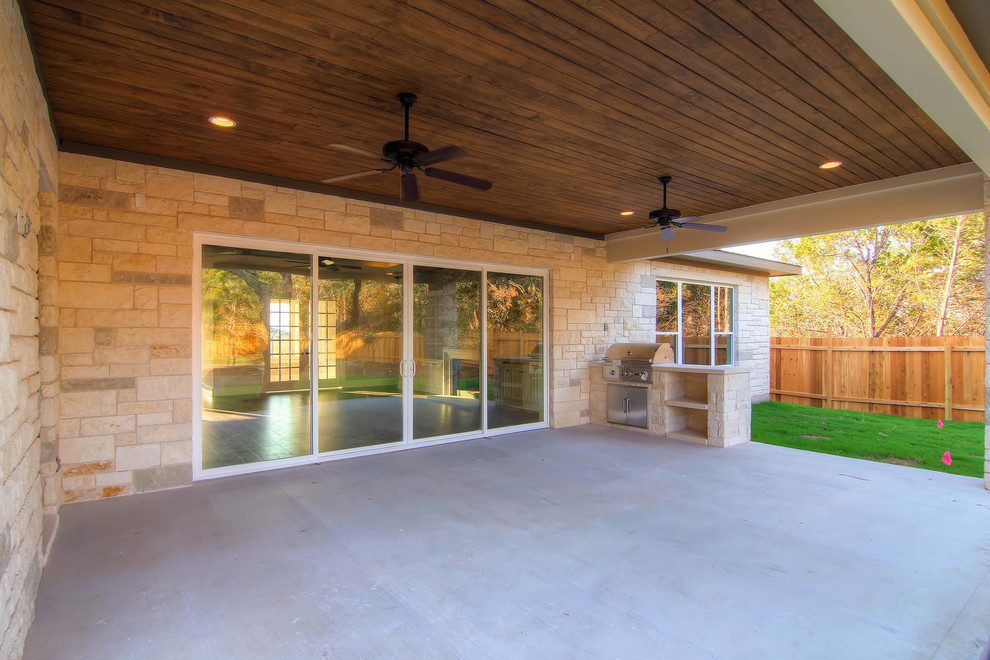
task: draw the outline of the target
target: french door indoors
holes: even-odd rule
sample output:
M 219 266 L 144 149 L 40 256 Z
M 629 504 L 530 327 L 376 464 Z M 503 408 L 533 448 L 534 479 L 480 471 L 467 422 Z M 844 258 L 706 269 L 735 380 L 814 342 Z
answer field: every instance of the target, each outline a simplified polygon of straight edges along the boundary
M 203 325 L 196 344 L 202 375 L 194 385 L 194 400 L 198 400 L 194 434 L 194 478 L 209 478 L 547 426 L 545 271 L 290 244 L 202 235 L 196 238 L 200 266 L 194 286 Z

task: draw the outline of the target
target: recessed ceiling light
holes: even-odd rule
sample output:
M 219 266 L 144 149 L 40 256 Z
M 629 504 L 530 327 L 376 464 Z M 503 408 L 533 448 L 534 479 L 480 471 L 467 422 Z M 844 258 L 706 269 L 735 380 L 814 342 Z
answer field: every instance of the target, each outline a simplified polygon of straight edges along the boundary
M 619 213 L 622 216 L 630 216 L 634 214 L 634 211 L 623 211 Z
M 833 160 L 835 161 L 830 161 L 822 163 L 819 167 L 821 169 L 832 169 L 837 168 L 843 165 L 843 161 Z
M 230 128 L 236 126 L 236 122 L 231 119 L 227 117 L 221 116 L 212 116 L 209 118 L 209 122 L 214 125 L 220 127 Z

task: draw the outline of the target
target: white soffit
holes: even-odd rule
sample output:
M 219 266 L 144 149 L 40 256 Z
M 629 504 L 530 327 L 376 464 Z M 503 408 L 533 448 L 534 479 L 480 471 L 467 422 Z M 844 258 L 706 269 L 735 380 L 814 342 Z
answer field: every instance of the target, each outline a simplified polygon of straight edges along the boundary
M 983 62 L 945 0 L 814 0 L 924 111 L 925 111 L 984 172 L 990 172 L 990 64 Z
M 710 267 L 717 267 L 759 274 L 774 277 L 802 274 L 803 270 L 800 265 L 771 260 L 720 250 L 703 250 L 671 258 L 672 261 L 703 264 Z
M 982 211 L 984 207 L 984 175 L 974 163 L 969 163 L 918 173 L 707 215 L 706 222 L 725 225 L 729 230 L 721 233 L 676 228 L 674 240 L 664 241 L 656 228 L 635 229 L 606 235 L 607 262 L 614 263 L 659 258 L 731 246 L 812 235 Z

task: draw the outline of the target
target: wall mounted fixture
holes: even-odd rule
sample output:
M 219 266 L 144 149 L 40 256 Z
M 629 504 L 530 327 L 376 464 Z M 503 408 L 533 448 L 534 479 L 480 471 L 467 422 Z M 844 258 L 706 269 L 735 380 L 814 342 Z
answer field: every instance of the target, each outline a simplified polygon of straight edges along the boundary
M 16 217 L 16 230 L 22 237 L 26 237 L 32 230 L 32 220 L 23 209 L 18 209 Z

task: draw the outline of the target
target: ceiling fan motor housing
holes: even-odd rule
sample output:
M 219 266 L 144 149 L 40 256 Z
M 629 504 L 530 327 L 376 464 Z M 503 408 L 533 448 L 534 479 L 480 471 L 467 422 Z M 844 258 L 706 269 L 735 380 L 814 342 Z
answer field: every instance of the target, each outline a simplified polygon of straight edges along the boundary
M 411 141 L 405 140 L 390 141 L 384 145 L 382 152 L 384 157 L 390 161 L 397 162 L 400 170 L 404 173 L 410 173 L 417 165 L 417 157 L 424 155 L 430 151 L 425 145 Z
M 648 218 L 653 222 L 659 224 L 669 224 L 671 220 L 675 220 L 680 217 L 680 211 L 675 209 L 669 209 L 665 207 L 664 208 L 651 211 Z

